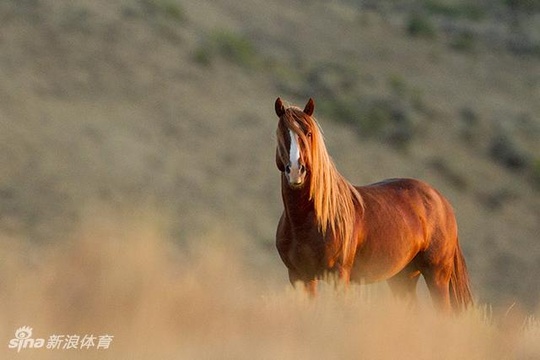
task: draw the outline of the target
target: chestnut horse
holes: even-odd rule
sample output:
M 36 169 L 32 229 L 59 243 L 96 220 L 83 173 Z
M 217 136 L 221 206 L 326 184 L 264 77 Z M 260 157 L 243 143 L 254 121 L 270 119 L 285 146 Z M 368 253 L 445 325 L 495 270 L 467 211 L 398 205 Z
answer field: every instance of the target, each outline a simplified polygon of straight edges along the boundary
M 279 120 L 277 130 L 276 164 L 281 173 L 281 186 L 284 210 L 277 228 L 276 244 L 280 257 L 287 267 L 291 283 L 303 282 L 307 291 L 312 295 L 316 295 L 317 281 L 328 274 L 333 274 L 346 284 L 350 282 L 367 283 L 386 280 L 394 294 L 399 297 L 414 299 L 419 275 L 423 275 L 436 308 L 446 311 L 463 309 L 473 303 L 466 265 L 458 240 L 456 220 L 451 205 L 439 192 L 424 182 L 412 179 L 392 179 L 366 186 L 353 186 L 338 172 L 326 149 L 321 130 L 313 115 L 314 103 L 311 98 L 303 110 L 296 107 L 285 107 L 280 98 L 275 101 L 275 110 Z

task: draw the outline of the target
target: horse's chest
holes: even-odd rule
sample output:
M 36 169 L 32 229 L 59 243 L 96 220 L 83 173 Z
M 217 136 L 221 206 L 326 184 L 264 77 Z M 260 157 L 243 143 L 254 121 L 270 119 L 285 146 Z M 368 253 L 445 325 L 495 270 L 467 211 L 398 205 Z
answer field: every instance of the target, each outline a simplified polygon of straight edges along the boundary
M 291 262 L 296 268 L 298 270 L 305 273 L 311 273 L 316 274 L 323 273 L 333 268 L 335 264 L 337 256 L 336 257 L 337 252 L 336 247 L 326 241 L 321 237 L 316 240 L 309 241 L 305 241 L 305 239 L 296 239 L 290 248 L 288 256 Z

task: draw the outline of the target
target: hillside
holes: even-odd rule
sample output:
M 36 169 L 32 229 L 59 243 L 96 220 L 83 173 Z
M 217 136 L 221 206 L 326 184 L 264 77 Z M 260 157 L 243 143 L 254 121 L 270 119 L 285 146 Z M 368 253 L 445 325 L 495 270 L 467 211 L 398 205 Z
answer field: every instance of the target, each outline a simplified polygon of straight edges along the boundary
M 166 228 L 182 249 L 203 239 L 215 239 L 224 244 L 248 239 L 244 251 L 255 254 L 252 267 L 285 281 L 285 271 L 273 248 L 274 231 L 281 209 L 278 172 L 274 165 L 275 97 L 280 96 L 300 106 L 311 96 L 317 103 L 315 110 L 338 168 L 355 184 L 364 184 L 390 177 L 416 177 L 430 182 L 449 198 L 457 211 L 461 240 L 479 301 L 505 307 L 517 301 L 533 310 L 539 299 L 540 252 L 536 244 L 540 228 L 540 73 L 538 7 L 500 4 L 492 10 L 489 1 L 481 2 L 479 18 L 440 11 L 454 8 L 455 2 L 382 2 L 264 1 L 238 2 L 223 0 L 208 2 L 166 0 L 78 1 L 13 0 L 0 3 L 0 230 L 5 236 L 38 245 L 67 241 L 88 216 L 102 216 L 101 208 L 127 213 L 149 208 L 168 216 Z

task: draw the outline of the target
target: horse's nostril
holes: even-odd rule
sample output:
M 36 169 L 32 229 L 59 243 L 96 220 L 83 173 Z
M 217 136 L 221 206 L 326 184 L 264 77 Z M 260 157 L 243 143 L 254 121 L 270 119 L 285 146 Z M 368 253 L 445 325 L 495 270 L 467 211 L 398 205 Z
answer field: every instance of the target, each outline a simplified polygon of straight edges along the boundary
M 306 169 L 304 165 L 301 165 L 300 168 L 300 172 L 303 173 L 307 170 Z
M 289 165 L 287 165 L 285 169 L 287 173 L 290 173 L 291 171 L 291 166 Z

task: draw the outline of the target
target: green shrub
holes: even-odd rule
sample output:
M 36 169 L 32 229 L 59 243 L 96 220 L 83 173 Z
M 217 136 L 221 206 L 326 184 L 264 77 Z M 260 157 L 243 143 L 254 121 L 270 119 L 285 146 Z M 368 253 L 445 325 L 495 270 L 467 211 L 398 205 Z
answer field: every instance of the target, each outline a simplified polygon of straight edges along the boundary
M 459 51 L 468 52 L 474 51 L 476 47 L 476 39 L 473 33 L 468 31 L 466 31 L 458 34 L 452 39 L 450 44 L 452 48 Z
M 408 89 L 408 86 L 404 77 L 399 74 L 391 74 L 388 80 L 389 85 L 393 93 L 398 96 L 402 96 L 406 94 Z
M 511 137 L 500 134 L 492 139 L 490 149 L 490 155 L 495 161 L 511 170 L 521 170 L 527 167 L 529 161 L 528 157 L 519 147 Z
M 393 122 L 395 114 L 393 110 L 389 104 L 382 101 L 375 101 L 371 103 L 366 105 L 362 115 L 361 126 L 361 131 L 369 135 L 374 135 L 379 134 L 387 127 Z
M 185 14 L 183 9 L 178 3 L 171 1 L 162 1 L 161 5 L 163 13 L 170 18 L 178 21 L 182 21 L 185 20 Z
M 256 51 L 251 41 L 245 37 L 228 31 L 218 31 L 213 34 L 213 41 L 219 54 L 225 58 L 239 65 L 250 66 L 254 65 L 256 62 Z
M 213 55 L 211 50 L 206 46 L 202 46 L 202 45 L 198 48 L 197 48 L 194 54 L 194 60 L 199 64 L 204 66 L 208 66 L 211 65 Z
M 318 106 L 319 110 L 323 116 L 336 120 L 340 122 L 352 125 L 356 128 L 359 124 L 358 122 L 361 115 L 361 105 L 357 99 L 353 99 L 341 97 L 331 98 L 324 99 L 318 102 Z
M 408 19 L 407 24 L 407 33 L 412 36 L 417 37 L 432 38 L 436 37 L 437 33 L 435 26 L 429 17 L 425 15 L 421 14 L 415 13 Z
M 165 17 L 171 19 L 175 21 L 182 22 L 186 20 L 186 16 L 185 11 L 178 1 L 172 0 L 140 0 L 142 8 L 144 13 L 151 16 L 160 16 Z
M 452 4 L 444 3 L 440 1 L 432 0 L 427 0 L 424 2 L 424 6 L 427 11 L 432 14 L 439 15 L 451 18 L 464 18 L 475 21 L 480 20 L 485 17 L 485 12 L 479 5 L 468 3 L 460 3 Z
M 210 65 L 214 58 L 218 56 L 240 66 L 248 68 L 252 68 L 258 65 L 261 60 L 252 42 L 247 38 L 242 35 L 225 30 L 216 30 L 208 36 L 194 53 L 194 60 L 202 65 Z
M 540 0 L 502 0 L 504 5 L 505 5 L 515 10 L 530 11 L 536 11 L 540 10 Z
M 462 139 L 468 143 L 473 144 L 477 139 L 480 134 L 480 120 L 479 116 L 476 111 L 472 108 L 467 106 L 460 110 L 460 134 Z
M 319 110 L 324 116 L 347 124 L 357 131 L 360 136 L 368 138 L 375 138 L 389 143 L 397 148 L 405 148 L 408 143 L 412 140 L 414 133 L 413 125 L 410 112 L 404 104 L 397 99 L 375 98 L 362 100 L 357 98 L 336 97 L 338 98 L 328 99 L 319 103 Z
M 419 89 L 415 87 L 408 84 L 406 80 L 402 75 L 398 74 L 391 74 L 388 80 L 388 84 L 392 92 L 397 98 L 409 103 L 415 110 L 422 111 L 426 108 L 423 98 L 423 92 Z

